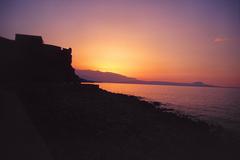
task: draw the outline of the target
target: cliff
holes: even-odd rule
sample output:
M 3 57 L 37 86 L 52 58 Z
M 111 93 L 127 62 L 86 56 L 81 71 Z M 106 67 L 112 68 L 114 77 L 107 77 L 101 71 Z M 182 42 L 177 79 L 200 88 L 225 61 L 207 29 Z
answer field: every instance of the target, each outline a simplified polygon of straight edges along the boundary
M 11 40 L 4 38 L 0 37 L 0 73 L 1 77 L 0 82 L 35 82 L 42 82 L 46 83 L 51 82 L 51 83 L 60 82 L 79 82 L 84 80 L 79 78 L 74 72 L 72 65 L 71 67 L 72 57 L 72 52 L 71 48 L 67 49 L 52 45 L 44 44 L 41 36 L 24 35 L 20 34 L 16 34 L 15 40 Z

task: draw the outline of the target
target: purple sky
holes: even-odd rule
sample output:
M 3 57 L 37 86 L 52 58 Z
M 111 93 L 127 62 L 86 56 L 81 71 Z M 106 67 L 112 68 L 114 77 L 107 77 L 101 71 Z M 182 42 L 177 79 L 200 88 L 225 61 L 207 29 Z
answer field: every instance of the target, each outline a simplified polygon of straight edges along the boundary
M 38 35 L 42 35 L 46 43 L 56 44 L 65 47 L 73 47 L 73 66 L 77 68 L 115 72 L 138 78 L 149 80 L 188 81 L 203 81 L 214 84 L 236 86 L 240 86 L 240 46 L 240 1 L 238 0 L 120 0 L 55 0 L 51 1 L 47 0 L 2 0 L 0 3 L 0 17 L 2 22 L 0 24 L 0 36 L 13 39 L 15 33 L 21 33 Z

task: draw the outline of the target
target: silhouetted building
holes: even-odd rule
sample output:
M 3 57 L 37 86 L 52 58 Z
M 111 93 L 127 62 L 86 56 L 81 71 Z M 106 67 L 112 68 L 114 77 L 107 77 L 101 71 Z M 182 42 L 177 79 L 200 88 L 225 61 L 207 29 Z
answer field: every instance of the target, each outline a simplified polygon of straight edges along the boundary
M 5 38 L 0 38 L 0 73 L 1 77 L 0 81 L 9 82 L 79 82 L 81 79 L 74 73 L 74 69 L 71 65 L 72 61 L 71 48 L 67 49 L 52 45 L 44 44 L 41 36 L 24 35 L 20 34 L 16 34 L 15 40 L 9 40 Z
M 43 41 L 41 36 L 28 35 L 20 34 L 16 34 L 15 36 L 15 40 L 18 42 L 28 44 L 43 44 Z

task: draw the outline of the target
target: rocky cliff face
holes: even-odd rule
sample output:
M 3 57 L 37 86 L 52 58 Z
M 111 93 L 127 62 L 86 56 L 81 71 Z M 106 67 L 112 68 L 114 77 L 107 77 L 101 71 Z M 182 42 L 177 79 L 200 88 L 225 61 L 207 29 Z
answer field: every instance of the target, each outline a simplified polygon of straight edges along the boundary
M 15 40 L 11 40 L 0 37 L 0 76 L 1 74 L 0 82 L 53 82 L 80 82 L 81 80 L 74 72 L 72 65 L 71 67 L 72 57 L 71 52 L 72 52 L 71 48 L 67 49 L 56 46 L 45 44 L 40 36 L 36 36 L 24 35 L 16 34 Z

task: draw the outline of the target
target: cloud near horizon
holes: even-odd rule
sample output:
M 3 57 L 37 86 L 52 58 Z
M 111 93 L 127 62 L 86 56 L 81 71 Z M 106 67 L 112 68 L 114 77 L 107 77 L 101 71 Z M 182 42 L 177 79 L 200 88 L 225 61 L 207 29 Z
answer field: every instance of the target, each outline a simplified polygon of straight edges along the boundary
M 226 42 L 230 40 L 229 38 L 221 37 L 216 37 L 214 40 L 215 43 L 222 43 Z

